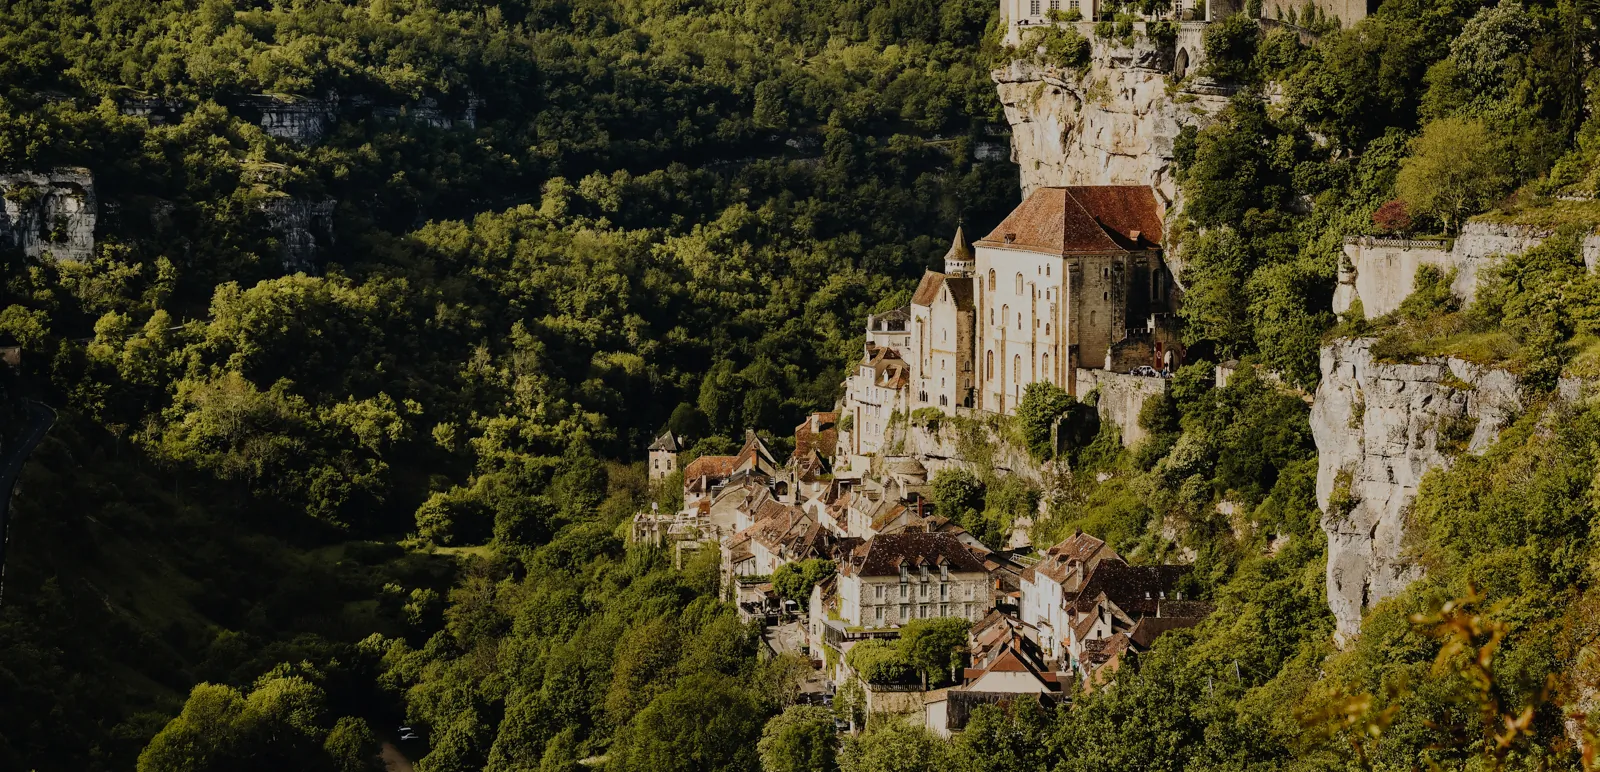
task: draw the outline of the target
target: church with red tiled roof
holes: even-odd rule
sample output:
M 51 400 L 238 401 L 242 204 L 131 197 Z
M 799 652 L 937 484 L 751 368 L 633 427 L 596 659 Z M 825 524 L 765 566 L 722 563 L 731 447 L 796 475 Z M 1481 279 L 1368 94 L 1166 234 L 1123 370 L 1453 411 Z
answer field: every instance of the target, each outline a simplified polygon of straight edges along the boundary
M 1047 381 L 1075 394 L 1075 370 L 1081 367 L 1123 371 L 1146 364 L 1156 369 L 1177 364 L 1176 335 L 1171 322 L 1175 285 L 1162 257 L 1163 209 L 1148 186 L 1076 186 L 1037 188 L 989 234 L 975 243 L 976 407 L 993 413 L 1012 413 L 1028 384 Z

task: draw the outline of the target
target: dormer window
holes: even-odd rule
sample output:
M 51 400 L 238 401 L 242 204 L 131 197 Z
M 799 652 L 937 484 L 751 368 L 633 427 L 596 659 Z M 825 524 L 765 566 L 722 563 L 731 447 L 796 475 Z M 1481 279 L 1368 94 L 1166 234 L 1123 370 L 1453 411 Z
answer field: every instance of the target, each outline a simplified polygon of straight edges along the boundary
M 941 576 L 941 580 L 945 581 L 949 581 L 949 569 L 948 565 L 940 565 Z

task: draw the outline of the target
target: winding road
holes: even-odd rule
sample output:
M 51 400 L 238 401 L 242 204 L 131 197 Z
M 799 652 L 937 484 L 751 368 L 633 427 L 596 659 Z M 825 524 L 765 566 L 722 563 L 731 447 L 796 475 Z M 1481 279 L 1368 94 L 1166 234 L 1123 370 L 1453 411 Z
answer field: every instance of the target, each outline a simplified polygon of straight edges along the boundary
M 19 440 L 0 455 L 0 603 L 3 603 L 6 549 L 8 541 L 9 509 L 15 484 L 26 461 L 56 420 L 56 411 L 41 403 L 29 400 L 25 409 L 27 419 L 19 435 Z

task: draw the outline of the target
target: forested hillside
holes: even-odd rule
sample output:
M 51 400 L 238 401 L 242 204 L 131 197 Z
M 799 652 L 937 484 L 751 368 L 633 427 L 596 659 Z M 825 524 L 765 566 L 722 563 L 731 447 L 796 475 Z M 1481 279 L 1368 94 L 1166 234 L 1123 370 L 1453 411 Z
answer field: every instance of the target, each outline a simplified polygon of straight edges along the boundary
M 993 12 L 987 3 L 933 5 L 364 2 L 22 2 L 0 5 L 0 159 L 9 171 L 87 167 L 105 204 L 95 261 L 80 265 L 8 255 L 0 334 L 22 347 L 25 389 L 63 414 L 27 472 L 14 510 L 0 649 L 0 767 L 42 770 L 127 769 L 200 680 L 242 691 L 185 717 L 222 760 L 250 751 L 262 767 L 326 767 L 322 733 L 358 742 L 338 716 L 400 720 L 404 705 L 375 685 L 376 659 L 351 647 L 378 630 L 442 655 L 445 597 L 514 571 L 514 551 L 543 544 L 571 622 L 548 622 L 569 633 L 636 580 L 638 598 L 596 634 L 609 641 L 695 597 L 643 557 L 626 563 L 611 531 L 645 493 L 631 471 L 602 460 L 626 460 L 670 418 L 714 449 L 751 427 L 785 434 L 805 410 L 828 406 L 865 312 L 940 257 L 957 223 L 991 223 L 1016 200 L 1014 171 L 973 156 L 998 119 L 980 43 Z M 315 275 L 287 275 L 262 203 L 283 197 L 337 202 Z M 268 137 L 244 105 L 261 92 L 400 109 L 342 112 L 319 142 L 300 143 Z M 623 728 L 633 711 L 573 692 L 575 715 L 609 716 L 566 737 L 569 748 Z M 499 543 L 488 562 L 410 552 L 394 543 L 417 531 L 440 545 Z M 427 98 L 454 116 L 475 105 L 476 126 L 433 127 L 403 116 Z M 737 629 L 708 644 L 706 669 L 748 668 Z M 173 105 L 165 122 L 122 114 L 137 99 Z M 593 688 L 604 694 L 612 655 L 582 647 L 596 661 Z M 722 630 L 729 615 L 706 605 L 694 629 Z M 161 759 L 177 728 L 151 749 L 145 769 L 174 769 Z M 281 741 L 280 721 L 316 736 L 299 744 Z M 502 694 L 479 718 L 491 730 L 505 709 Z M 291 664 L 278 681 L 256 683 L 279 662 Z
M 626 519 L 652 499 L 638 452 L 664 426 L 696 440 L 690 455 L 731 452 L 748 427 L 778 448 L 807 411 L 831 409 L 868 312 L 900 306 L 960 223 L 983 234 L 1018 201 L 1016 166 L 983 152 L 1005 129 L 988 71 L 1006 60 L 993 2 L 518 0 L 0 0 L 0 172 L 88 168 L 103 206 L 95 258 L 83 265 L 5 253 L 0 342 L 23 349 L 5 397 L 51 404 L 61 417 L 26 469 L 13 508 L 0 619 L 0 770 L 369 770 L 379 737 L 403 722 L 423 730 L 418 770 L 956 770 L 1577 768 L 1594 697 L 1600 480 L 1596 407 L 1549 398 L 1557 378 L 1594 359 L 1597 291 L 1572 234 L 1593 227 L 1600 131 L 1591 93 L 1598 18 L 1591 3 L 1390 0 L 1353 30 L 1318 27 L 1315 44 L 1237 16 L 1208 30 L 1209 76 L 1240 90 L 1219 120 L 1180 136 L 1175 154 L 1186 206 L 1168 241 L 1185 256 L 1183 321 L 1192 361 L 1140 418 L 1151 439 L 1124 453 L 1109 429 L 1078 449 L 1034 529 L 1037 544 L 1083 527 L 1136 561 L 1192 560 L 1188 591 L 1220 609 L 1202 626 L 1165 635 L 1137 668 L 1056 712 L 985 710 L 951 743 L 902 726 L 876 726 L 836 747 L 831 712 L 793 704 L 797 660 L 758 658 L 758 638 L 717 595 L 714 553 L 674 570 L 665 554 L 626 543 Z M 1331 335 L 1376 333 L 1394 357 L 1466 351 L 1532 376 L 1529 407 L 1491 451 L 1429 478 L 1411 513 L 1426 579 L 1373 613 L 1354 647 L 1334 648 L 1306 393 L 1319 379 L 1318 349 Z M 1381 232 L 1454 234 L 1464 218 L 1490 211 L 1504 219 L 1558 218 L 1575 230 L 1495 275 L 1480 302 L 1464 309 L 1426 292 L 1390 320 L 1336 319 L 1329 306 L 1343 237 Z M 333 205 L 314 271 L 289 272 L 266 204 L 287 199 Z M 331 123 L 315 142 L 271 137 L 253 115 L 263 93 L 330 105 Z M 1214 387 L 1211 364 L 1242 357 L 1241 377 Z M 1406 221 L 1373 216 L 1396 200 Z M 430 104 L 455 121 L 421 121 Z

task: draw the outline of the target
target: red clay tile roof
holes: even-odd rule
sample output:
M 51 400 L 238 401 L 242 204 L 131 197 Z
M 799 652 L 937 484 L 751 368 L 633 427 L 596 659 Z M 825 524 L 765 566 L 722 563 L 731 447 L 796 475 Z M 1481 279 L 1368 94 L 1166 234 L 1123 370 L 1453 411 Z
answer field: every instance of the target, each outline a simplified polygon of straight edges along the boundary
M 1059 584 L 1064 582 L 1075 564 L 1083 564 L 1085 571 L 1092 571 L 1096 559 L 1121 559 L 1103 540 L 1079 531 L 1075 535 L 1048 549 L 1041 560 L 1024 572 L 1024 578 L 1033 581 L 1036 575 L 1044 575 Z
M 684 480 L 696 480 L 702 477 L 709 477 L 719 479 L 724 479 L 731 475 L 738 457 L 734 456 L 702 456 L 692 461 L 684 470 Z
M 912 305 L 926 307 L 931 306 L 938 296 L 939 290 L 945 281 L 945 274 L 932 271 L 926 271 L 913 294 L 911 302 Z
M 814 450 L 824 458 L 832 458 L 836 453 L 838 412 L 818 412 L 809 417 L 801 424 L 794 429 L 795 447 L 792 457 L 797 459 L 804 457 Z M 816 419 L 819 431 L 812 431 L 812 416 Z
M 981 573 L 985 571 L 984 565 L 953 535 L 942 533 L 918 533 L 882 534 L 872 539 L 856 550 L 852 557 L 852 573 L 863 576 L 898 576 L 902 563 L 914 571 L 924 565 L 935 571 L 942 565 L 948 565 L 953 572 Z
M 1056 254 L 1112 252 L 1159 248 L 1163 232 L 1160 209 L 1149 186 L 1083 186 L 1038 188 L 987 236 L 978 242 L 979 246 L 1018 249 Z

